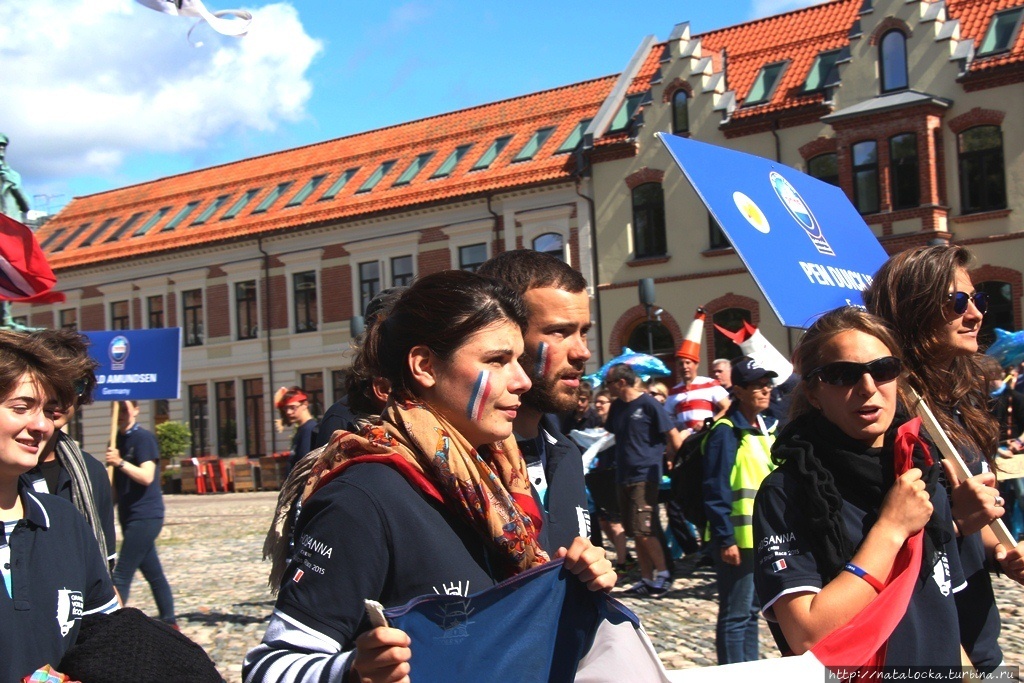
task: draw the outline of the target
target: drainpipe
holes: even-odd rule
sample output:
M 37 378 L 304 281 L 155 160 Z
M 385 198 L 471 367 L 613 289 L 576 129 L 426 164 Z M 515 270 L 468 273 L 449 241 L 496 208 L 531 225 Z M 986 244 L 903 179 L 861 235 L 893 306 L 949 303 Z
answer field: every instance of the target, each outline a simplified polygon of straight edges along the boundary
M 492 208 L 492 194 L 486 195 L 487 209 L 489 213 L 493 216 L 493 240 L 495 243 L 498 239 L 499 227 L 499 222 L 500 216 Z
M 270 397 L 274 396 L 274 371 L 273 367 L 272 328 L 270 313 L 269 255 L 263 248 L 261 235 L 257 239 L 257 247 L 263 257 L 263 293 L 266 343 L 267 353 L 267 363 Z M 277 452 L 276 445 L 276 431 L 273 427 L 273 417 L 271 423 L 271 455 Z M 273 416 L 273 405 L 271 415 Z
M 589 149 L 585 146 L 577 157 L 577 175 L 575 183 L 576 194 L 587 202 L 590 214 L 591 255 L 592 253 L 594 279 L 599 281 L 599 265 L 596 223 L 596 212 L 594 199 L 580 192 L 582 178 L 584 170 L 581 166 L 585 159 L 588 165 L 586 169 L 589 172 Z M 599 335 L 597 347 L 598 357 L 598 367 L 604 366 L 603 347 L 603 333 L 601 297 L 601 293 L 597 282 L 592 282 L 593 286 L 595 302 L 595 324 Z
M 775 161 L 781 163 L 781 145 L 780 138 L 777 131 L 779 130 L 779 119 L 775 118 L 772 122 L 771 132 L 774 138 L 775 146 Z

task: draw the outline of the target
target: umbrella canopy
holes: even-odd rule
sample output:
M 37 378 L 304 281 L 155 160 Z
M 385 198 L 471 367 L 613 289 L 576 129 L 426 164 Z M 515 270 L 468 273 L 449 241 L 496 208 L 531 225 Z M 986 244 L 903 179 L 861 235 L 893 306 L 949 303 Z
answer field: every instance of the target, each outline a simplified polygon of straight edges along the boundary
M 584 377 L 595 389 L 602 384 L 609 368 L 617 364 L 629 364 L 641 379 L 646 382 L 653 376 L 671 376 L 672 372 L 661 360 L 652 355 L 636 352 L 625 346 L 621 354 L 605 363 L 596 373 Z

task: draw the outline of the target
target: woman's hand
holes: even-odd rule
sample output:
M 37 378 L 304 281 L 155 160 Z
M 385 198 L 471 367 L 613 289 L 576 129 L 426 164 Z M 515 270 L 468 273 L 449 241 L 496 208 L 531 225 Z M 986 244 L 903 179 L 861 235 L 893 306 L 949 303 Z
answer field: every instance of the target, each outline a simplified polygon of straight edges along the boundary
M 610 591 L 616 584 L 617 576 L 610 561 L 606 557 L 604 549 L 593 545 L 588 539 L 577 537 L 568 549 L 562 547 L 558 549 L 557 557 L 564 558 L 564 566 L 586 584 L 591 591 Z
M 922 471 L 918 468 L 912 468 L 898 478 L 885 496 L 876 524 L 890 530 L 898 536 L 901 542 L 923 528 L 930 518 L 933 510 L 922 476 Z
M 351 683 L 409 683 L 409 679 L 411 651 L 409 647 L 411 643 L 409 636 L 402 630 L 384 627 L 378 627 L 362 634 L 354 640 L 356 648 L 350 676 Z
M 1021 542 L 1008 552 L 1002 544 L 997 544 L 994 548 L 994 559 L 999 563 L 1001 568 L 1005 574 L 1018 583 L 1024 584 L 1024 542 Z
M 995 487 L 996 475 L 990 472 L 979 474 L 960 482 L 951 462 L 944 459 L 942 464 L 952 488 L 951 493 L 951 506 L 953 518 L 960 536 L 967 536 L 979 531 L 1004 514 L 1003 500 Z

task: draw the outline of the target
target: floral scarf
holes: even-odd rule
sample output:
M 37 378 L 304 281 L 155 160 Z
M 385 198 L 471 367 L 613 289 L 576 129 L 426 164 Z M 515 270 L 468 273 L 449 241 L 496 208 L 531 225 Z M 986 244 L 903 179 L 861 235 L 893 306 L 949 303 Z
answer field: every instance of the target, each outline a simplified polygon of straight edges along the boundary
M 303 502 L 350 466 L 362 462 L 379 462 L 394 467 L 416 488 L 464 519 L 505 558 L 508 576 L 516 574 L 550 559 L 536 539 L 542 522 L 534 499 L 525 464 L 513 437 L 488 445 L 482 454 L 473 447 L 442 417 L 421 402 L 392 402 L 384 410 L 381 423 L 366 426 L 358 433 L 336 431 L 329 444 L 310 453 L 299 462 L 283 488 L 263 553 L 274 561 L 270 582 L 276 589 L 286 568 L 288 541 L 292 534 L 292 509 L 297 501 Z

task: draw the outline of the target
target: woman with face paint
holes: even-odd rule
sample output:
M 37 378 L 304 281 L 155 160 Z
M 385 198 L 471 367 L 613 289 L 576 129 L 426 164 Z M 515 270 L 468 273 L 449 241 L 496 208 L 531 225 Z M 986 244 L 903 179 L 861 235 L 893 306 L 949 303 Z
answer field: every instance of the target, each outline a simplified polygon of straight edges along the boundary
M 850 643 L 871 642 L 869 661 L 842 661 L 847 666 L 932 667 L 944 677 L 961 666 L 955 592 L 964 588 L 947 497 L 928 446 L 913 435 L 915 425 L 897 414 L 903 368 L 894 334 L 883 322 L 859 309 L 848 307 L 827 313 L 810 327 L 794 351 L 793 361 L 802 378 L 794 396 L 792 419 L 777 438 L 771 454 L 778 467 L 764 479 L 756 495 L 753 519 L 756 593 L 777 644 L 784 655 L 803 653 L 857 617 L 858 623 L 840 636 Z
M 247 655 L 243 675 L 247 681 L 320 680 L 407 681 L 410 673 L 410 642 L 404 631 L 383 627 L 370 629 L 364 621 L 364 598 L 376 599 L 385 606 L 401 605 L 418 596 L 430 594 L 469 595 L 555 557 L 565 557 L 565 567 L 594 590 L 611 590 L 616 578 L 602 550 L 579 538 L 568 548 L 541 548 L 536 538 L 539 513 L 512 430 L 522 395 L 531 383 L 520 364 L 526 315 L 522 300 L 501 282 L 463 271 L 446 271 L 421 278 L 404 293 L 386 318 L 375 320 L 366 333 L 364 353 L 393 389 L 379 425 L 370 425 L 358 434 L 337 431 L 322 452 L 303 494 L 302 508 L 294 532 L 296 551 L 285 571 L 276 608 L 263 643 Z
M 922 396 L 974 475 L 961 483 L 946 462 L 947 477 L 952 483 L 950 498 L 964 572 L 968 582 L 967 589 L 957 594 L 963 645 L 973 665 L 986 674 L 1002 663 L 1003 655 L 998 640 L 1001 624 L 988 571 L 998 563 L 1003 571 L 1018 581 L 1024 581 L 1024 556 L 1019 545 L 1015 548 L 1003 548 L 986 525 L 1005 514 L 990 463 L 998 448 L 998 425 L 987 409 L 987 388 L 978 358 L 978 334 L 989 302 L 985 292 L 976 291 L 967 269 L 972 257 L 965 247 L 944 245 L 911 249 L 890 258 L 876 274 L 872 286 L 863 294 L 868 310 L 892 325 L 909 373 L 909 384 Z

